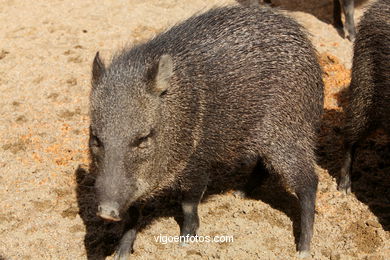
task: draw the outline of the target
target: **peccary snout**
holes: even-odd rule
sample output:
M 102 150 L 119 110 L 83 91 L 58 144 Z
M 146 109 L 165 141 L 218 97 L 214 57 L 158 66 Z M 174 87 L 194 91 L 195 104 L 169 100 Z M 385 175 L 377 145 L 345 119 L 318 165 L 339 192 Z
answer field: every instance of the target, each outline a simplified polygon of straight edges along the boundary
M 115 202 L 107 202 L 99 205 L 98 208 L 97 215 L 102 218 L 106 220 L 115 221 L 119 221 L 121 220 L 119 212 L 119 204 Z

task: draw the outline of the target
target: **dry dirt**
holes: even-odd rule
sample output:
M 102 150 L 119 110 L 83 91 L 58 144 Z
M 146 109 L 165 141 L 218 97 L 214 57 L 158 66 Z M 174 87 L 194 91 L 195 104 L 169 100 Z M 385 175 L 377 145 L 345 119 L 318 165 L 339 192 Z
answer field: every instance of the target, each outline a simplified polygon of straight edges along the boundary
M 90 89 L 90 64 L 98 49 L 106 60 L 120 47 L 147 39 L 177 22 L 216 5 L 237 4 L 234 0 L 148 0 L 108 1 L 89 0 L 79 1 L 71 0 L 33 1 L 0 0 L 0 231 L 0 259 L 101 259 L 105 254 L 110 259 L 122 228 L 121 224 L 106 224 L 96 218 L 93 200 L 93 179 L 88 172 L 88 96 Z M 389 137 L 379 130 L 358 148 L 353 180 L 352 195 L 345 196 L 337 191 L 335 178 L 339 167 L 341 137 L 339 131 L 343 121 L 343 105 L 347 101 L 344 94 L 350 79 L 352 45 L 332 27 L 332 0 L 274 0 L 275 5 L 284 8 L 310 31 L 325 71 L 326 95 L 324 122 L 320 141 L 319 184 L 316 219 L 312 248 L 313 259 L 390 259 L 390 192 Z M 155 235 L 177 235 L 180 230 L 175 218 L 176 201 L 164 199 L 164 210 L 149 210 L 150 223 L 140 232 L 135 244 L 134 259 L 172 259 L 182 257 L 190 259 L 289 259 L 295 257 L 298 220 L 297 201 L 271 178 L 255 193 L 254 198 L 243 199 L 233 196 L 233 190 L 243 182 L 236 173 L 229 182 L 221 179 L 213 183 L 200 208 L 201 224 L 200 235 L 234 235 L 234 243 L 207 243 L 192 244 L 188 247 L 179 247 L 176 243 L 164 245 L 154 242 Z M 369 1 L 357 1 L 356 21 L 360 16 Z

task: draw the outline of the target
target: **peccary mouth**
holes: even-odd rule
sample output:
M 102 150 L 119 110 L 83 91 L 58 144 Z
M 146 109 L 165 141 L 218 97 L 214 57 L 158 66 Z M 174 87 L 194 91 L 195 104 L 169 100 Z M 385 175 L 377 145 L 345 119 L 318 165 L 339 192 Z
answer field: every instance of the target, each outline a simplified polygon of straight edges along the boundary
M 109 221 L 117 222 L 122 220 L 120 219 L 122 218 L 116 218 L 110 215 L 105 215 L 98 212 L 97 215 L 98 216 L 103 219 Z

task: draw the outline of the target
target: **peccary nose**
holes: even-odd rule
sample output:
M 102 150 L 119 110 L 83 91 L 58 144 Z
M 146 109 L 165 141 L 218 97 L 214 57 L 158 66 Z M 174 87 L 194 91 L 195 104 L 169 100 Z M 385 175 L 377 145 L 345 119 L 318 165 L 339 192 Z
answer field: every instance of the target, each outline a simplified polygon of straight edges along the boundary
M 119 215 L 119 209 L 118 211 L 119 206 L 118 203 L 114 203 L 116 202 L 112 203 L 104 203 L 99 205 L 97 215 L 102 218 L 106 220 L 113 221 L 120 221 L 121 219 Z

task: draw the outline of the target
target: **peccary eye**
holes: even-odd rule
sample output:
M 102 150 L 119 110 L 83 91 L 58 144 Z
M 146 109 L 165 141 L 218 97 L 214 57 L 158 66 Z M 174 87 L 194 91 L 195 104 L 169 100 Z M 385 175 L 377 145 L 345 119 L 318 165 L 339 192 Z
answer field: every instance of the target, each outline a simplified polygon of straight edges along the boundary
M 92 134 L 90 138 L 90 146 L 93 147 L 101 147 L 102 145 L 102 144 L 98 137 Z
M 166 95 L 167 94 L 167 90 L 164 90 L 160 95 L 160 97 L 162 97 Z
M 132 146 L 135 147 L 141 148 L 145 148 L 150 144 L 150 140 L 152 136 L 154 136 L 155 133 L 154 130 L 151 130 L 148 134 L 138 138 L 135 142 L 133 142 Z

